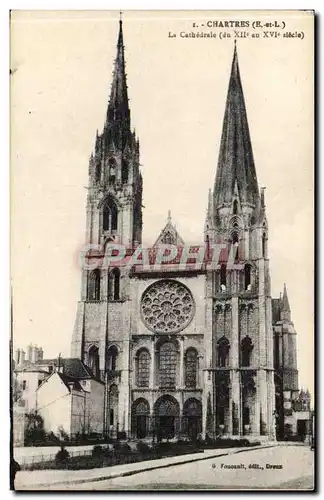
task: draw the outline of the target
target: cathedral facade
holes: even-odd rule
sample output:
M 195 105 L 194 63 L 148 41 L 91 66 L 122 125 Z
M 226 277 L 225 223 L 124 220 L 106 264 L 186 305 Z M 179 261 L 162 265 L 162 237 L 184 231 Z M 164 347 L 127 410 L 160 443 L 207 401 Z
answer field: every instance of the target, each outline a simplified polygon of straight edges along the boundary
M 124 245 L 131 252 L 142 243 L 142 183 L 139 141 L 132 129 L 125 70 L 122 20 L 120 22 L 111 93 L 104 128 L 97 136 L 89 164 L 89 185 L 86 211 L 87 243 L 99 249 L 88 257 L 93 266 L 82 270 L 82 287 L 72 342 L 71 357 L 80 359 L 91 368 L 94 375 L 105 383 L 105 395 L 102 405 L 104 432 L 112 436 L 122 433 L 139 439 L 154 436 L 165 438 L 202 435 L 255 436 L 273 440 L 285 423 L 284 400 L 298 394 L 296 359 L 296 334 L 291 319 L 286 288 L 283 298 L 271 300 L 268 248 L 268 229 L 264 193 L 258 186 L 241 81 L 236 46 L 232 62 L 215 183 L 209 194 L 207 215 L 202 230 L 202 241 L 207 253 L 215 244 L 222 244 L 225 250 L 220 253 L 219 264 L 216 269 L 194 269 L 169 266 L 145 269 L 140 266 L 98 266 L 108 244 Z M 162 244 L 171 244 L 183 249 L 185 244 L 172 222 L 170 214 L 152 249 Z M 227 266 L 229 248 L 234 248 L 234 266 Z

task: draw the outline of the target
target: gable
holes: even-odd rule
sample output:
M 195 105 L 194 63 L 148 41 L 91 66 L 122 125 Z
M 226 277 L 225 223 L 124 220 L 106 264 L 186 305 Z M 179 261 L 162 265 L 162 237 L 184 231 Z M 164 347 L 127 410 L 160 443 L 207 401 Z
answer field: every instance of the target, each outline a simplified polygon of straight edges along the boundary
M 170 211 L 169 210 L 168 218 L 166 226 L 162 230 L 154 245 L 154 247 L 155 247 L 161 244 L 164 244 L 180 246 L 184 246 L 185 242 L 184 241 L 178 232 L 175 226 L 172 224 Z

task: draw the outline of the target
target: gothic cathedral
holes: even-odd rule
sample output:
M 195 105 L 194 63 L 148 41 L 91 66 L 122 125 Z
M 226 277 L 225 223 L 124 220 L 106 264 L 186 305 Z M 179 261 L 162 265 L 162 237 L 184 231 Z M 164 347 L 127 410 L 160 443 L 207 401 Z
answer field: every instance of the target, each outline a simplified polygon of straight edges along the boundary
M 284 424 L 283 399 L 293 400 L 298 394 L 298 374 L 296 366 L 296 334 L 291 319 L 286 287 L 283 298 L 271 299 L 268 247 L 268 234 L 264 190 L 259 190 L 239 69 L 237 50 L 235 46 L 231 71 L 214 189 L 209 194 L 207 214 L 204 229 L 204 243 L 206 247 L 219 243 L 235 248 L 235 262 L 241 265 L 229 267 L 220 253 L 220 264 L 217 269 L 183 270 L 160 269 L 147 271 L 123 266 L 82 270 L 82 287 L 72 342 L 72 357 L 80 358 L 92 369 L 94 376 L 105 382 L 105 398 L 102 402 L 103 426 L 106 435 L 117 436 L 121 433 L 137 438 L 157 436 L 161 438 L 209 436 L 255 436 L 273 440 Z M 87 244 L 97 245 L 99 249 L 112 242 L 134 249 L 142 242 L 142 178 L 140 170 L 139 140 L 132 130 L 125 70 L 122 20 L 120 23 L 111 93 L 103 132 L 96 136 L 94 152 L 89 161 L 89 184 L 86 212 Z M 184 242 L 173 225 L 170 215 L 155 244 L 166 243 L 184 247 Z M 99 250 L 93 258 L 98 259 Z

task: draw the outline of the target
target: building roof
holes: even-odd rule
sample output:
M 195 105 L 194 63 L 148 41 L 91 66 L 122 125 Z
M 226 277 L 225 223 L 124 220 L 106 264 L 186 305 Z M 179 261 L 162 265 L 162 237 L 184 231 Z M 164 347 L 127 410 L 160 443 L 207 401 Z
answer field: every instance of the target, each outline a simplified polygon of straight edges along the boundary
M 29 361 L 25 361 L 23 365 L 18 366 L 15 370 L 17 372 L 30 372 L 49 373 L 48 367 L 52 365 L 56 367 L 60 366 L 63 368 L 63 372 L 64 376 L 72 378 L 75 380 L 96 379 L 91 369 L 81 360 L 77 358 L 49 358 L 40 360 L 35 364 Z
M 241 80 L 238 61 L 237 49 L 235 45 L 228 91 L 220 146 L 217 170 L 214 189 L 214 203 L 216 209 L 224 204 L 232 202 L 235 189 L 237 188 L 241 203 L 249 203 L 255 206 L 259 203 L 259 191 L 248 124 L 246 109 Z
M 52 365 L 59 366 L 63 366 L 63 373 L 67 376 L 72 377 L 77 380 L 95 378 L 90 368 L 86 366 L 84 362 L 77 358 L 56 358 L 52 359 L 45 359 L 38 362 L 41 366 L 47 365 L 48 366 Z
M 58 372 L 56 372 L 57 374 L 68 389 L 70 392 L 73 387 L 73 390 L 81 391 L 83 390 L 81 385 L 79 381 L 74 378 Z
M 36 364 L 28 360 L 25 360 L 24 363 L 16 364 L 14 368 L 14 371 L 17 372 L 30 372 L 47 373 L 48 371 L 49 370 L 44 370 L 37 362 Z
M 79 380 L 82 379 L 86 379 L 95 378 L 90 368 L 85 365 L 80 359 L 76 358 L 64 358 L 66 359 L 61 359 L 61 363 L 63 367 L 63 373 L 67 376 L 72 377 Z

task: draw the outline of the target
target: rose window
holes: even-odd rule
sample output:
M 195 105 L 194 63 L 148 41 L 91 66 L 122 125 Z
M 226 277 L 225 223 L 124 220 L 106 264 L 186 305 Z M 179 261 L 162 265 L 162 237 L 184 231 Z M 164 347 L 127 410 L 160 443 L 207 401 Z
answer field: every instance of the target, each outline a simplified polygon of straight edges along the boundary
M 178 282 L 170 280 L 161 280 L 148 287 L 143 295 L 141 305 L 141 311 L 143 320 L 147 327 L 157 333 L 175 333 L 185 328 L 192 320 L 194 313 L 194 300 L 188 288 L 182 284 Z

